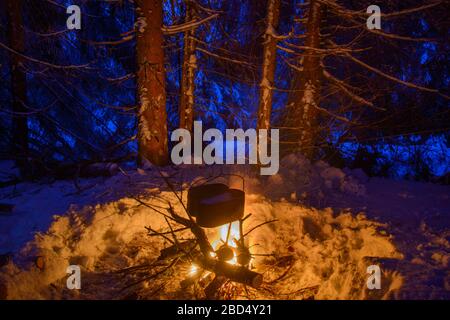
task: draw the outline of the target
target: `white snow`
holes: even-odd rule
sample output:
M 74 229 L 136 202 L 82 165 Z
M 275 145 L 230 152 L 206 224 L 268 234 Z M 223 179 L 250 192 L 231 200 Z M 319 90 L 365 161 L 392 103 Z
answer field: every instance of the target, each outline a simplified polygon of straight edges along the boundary
M 136 22 L 135 24 L 136 28 L 140 33 L 144 33 L 146 29 L 147 25 L 147 23 L 146 18 L 141 16 L 142 17 L 138 17 Z
M 259 227 L 247 237 L 252 253 L 257 255 L 252 262 L 257 271 L 263 273 L 265 283 L 262 290 L 250 290 L 250 297 L 238 296 L 244 292 L 237 290 L 235 298 L 298 299 L 346 299 L 449 298 L 449 221 L 450 212 L 448 187 L 422 183 L 402 182 L 367 177 L 359 170 L 340 170 L 322 162 L 312 164 L 300 155 L 291 155 L 282 159 L 279 173 L 266 179 L 254 174 L 248 166 L 182 166 L 164 169 L 165 177 L 175 175 L 186 189 L 191 181 L 197 181 L 221 173 L 237 173 L 245 177 L 246 205 L 245 212 L 253 214 L 244 224 L 244 231 L 262 222 L 273 219 L 279 221 Z M 157 208 L 165 208 L 168 200 L 180 214 L 184 211 L 173 193 L 167 190 L 158 174 L 149 170 L 127 171 L 109 179 L 87 179 L 80 182 L 80 192 L 71 181 L 59 181 L 51 184 L 27 183 L 0 189 L 0 202 L 16 203 L 17 209 L 11 216 L 0 216 L 0 254 L 10 252 L 14 254 L 13 261 L 0 268 L 0 282 L 6 285 L 9 299 L 80 299 L 121 299 L 135 292 L 141 299 L 200 298 L 194 287 L 184 288 L 179 287 L 192 266 L 185 263 L 160 278 L 123 291 L 126 278 L 116 275 L 113 271 L 154 261 L 166 244 L 164 239 L 147 236 L 146 225 L 158 230 L 168 230 L 161 215 L 137 203 L 132 197 L 139 195 L 143 201 Z M 66 269 L 71 263 L 82 267 L 82 290 L 66 290 Z M 383 278 L 383 290 L 368 290 L 366 268 L 373 263 L 381 266 Z M 226 182 L 233 188 L 241 188 L 241 179 L 229 177 Z M 220 231 L 212 229 L 207 232 L 211 241 L 219 239 Z M 44 257 L 45 267 L 41 270 L 34 263 L 36 256 Z M 187 230 L 183 237 L 190 237 Z

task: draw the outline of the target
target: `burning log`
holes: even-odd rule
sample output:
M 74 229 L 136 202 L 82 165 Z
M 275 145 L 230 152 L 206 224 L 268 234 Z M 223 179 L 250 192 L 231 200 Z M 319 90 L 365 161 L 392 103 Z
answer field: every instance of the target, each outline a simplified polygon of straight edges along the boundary
M 200 258 L 197 259 L 197 263 L 204 269 L 213 272 L 218 276 L 224 276 L 230 280 L 257 288 L 262 284 L 262 275 L 242 266 L 234 265 L 225 262 L 210 258 L 210 253 L 213 251 L 204 230 L 201 228 L 194 222 L 188 219 L 181 217 L 174 213 L 173 209 L 171 207 L 170 212 L 172 217 L 179 223 L 190 228 L 192 232 L 196 237 L 203 254 Z
M 228 261 L 232 260 L 234 256 L 234 252 L 231 247 L 230 247 L 227 245 L 222 245 L 216 252 L 216 254 L 219 260 L 222 261 Z
M 166 260 L 174 256 L 178 256 L 177 261 L 187 260 L 193 263 L 193 270 L 187 279 L 182 281 L 181 286 L 185 288 L 196 282 L 200 283 L 206 279 L 202 275 L 207 271 L 215 277 L 205 289 L 206 296 L 210 298 L 215 297 L 225 283 L 234 282 L 257 289 L 263 284 L 263 275 L 251 270 L 249 266 L 252 256 L 244 241 L 244 237 L 261 226 L 276 221 L 272 220 L 262 223 L 252 228 L 244 235 L 241 224 L 250 216 L 243 217 L 245 194 L 240 189 L 240 200 L 219 197 L 220 202 L 215 195 L 212 200 L 205 196 L 222 190 L 222 186 L 217 184 L 209 185 L 194 190 L 194 192 L 199 191 L 197 198 L 203 198 L 202 202 L 196 203 L 193 194 L 187 195 L 191 197 L 186 207 L 172 185 L 165 176 L 160 173 L 161 176 L 180 202 L 187 214 L 187 218 L 183 217 L 176 212 L 169 201 L 167 211 L 154 207 L 135 197 L 136 201 L 163 216 L 170 230 L 166 232 L 155 231 L 150 227 L 146 227 L 150 236 L 161 236 L 172 244 L 161 251 L 158 260 Z M 209 240 L 203 227 L 221 226 L 218 221 L 228 223 L 228 232 L 222 246 L 215 250 Z M 177 237 L 178 233 L 188 229 L 195 236 L 195 240 L 185 241 L 180 242 Z M 239 236 L 230 239 L 230 232 L 233 221 L 239 221 Z M 198 214 L 204 213 L 203 224 L 198 222 Z M 208 206 L 210 202 L 218 205 L 213 208 Z M 174 228 L 171 223 L 181 225 Z M 217 213 L 221 218 L 216 221 Z M 235 246 L 231 244 L 234 240 Z M 149 278 L 144 278 L 141 282 Z M 231 263 L 232 259 L 235 264 Z
M 243 266 L 230 264 L 224 261 L 221 261 L 211 257 L 207 258 L 197 251 L 193 262 L 203 269 L 212 272 L 217 276 L 221 276 L 235 282 L 251 286 L 251 287 L 258 288 L 262 284 L 263 278 L 261 274 L 250 270 Z M 185 251 L 178 247 L 178 245 L 173 245 L 161 250 L 158 260 L 166 259 Z M 187 241 L 179 244 L 185 249 L 192 249 L 192 241 Z M 200 272 L 192 276 L 192 279 L 197 279 Z M 193 281 L 188 281 L 189 283 Z
M 247 268 L 243 266 L 235 265 L 225 262 L 216 260 L 216 259 L 202 257 L 196 261 L 203 269 L 210 271 L 216 274 L 216 276 L 222 276 L 232 281 L 243 284 L 248 285 L 255 288 L 259 288 L 263 282 L 263 278 L 262 274 L 252 271 Z
M 200 248 L 200 252 L 196 252 L 190 256 L 196 264 L 203 269 L 211 272 L 215 274 L 217 279 L 224 279 L 250 286 L 254 288 L 259 288 L 263 282 L 263 278 L 262 274 L 253 271 L 245 266 L 239 265 L 234 265 L 210 256 L 214 251 L 210 243 L 204 230 L 191 219 L 184 218 L 177 214 L 170 205 L 168 209 L 170 216 L 174 221 L 183 226 L 189 228 L 196 238 L 196 243 Z M 159 259 L 166 259 L 166 258 L 180 253 L 181 252 L 186 253 L 187 249 L 192 249 L 192 241 L 181 242 L 175 241 L 173 245 L 161 250 Z M 148 228 L 147 229 L 157 235 L 165 235 Z M 171 233 L 175 240 L 176 238 L 175 232 L 172 229 Z M 219 282 L 223 284 L 222 281 L 217 282 L 212 281 L 220 287 Z M 213 290 L 212 286 L 208 286 L 209 291 Z M 141 201 L 138 202 L 145 205 L 145 203 Z M 184 228 L 179 229 L 184 231 Z
M 212 300 L 214 300 L 218 298 L 217 296 L 220 288 L 225 284 L 227 280 L 225 277 L 221 276 L 216 276 L 211 282 L 205 289 L 205 294 L 207 299 Z

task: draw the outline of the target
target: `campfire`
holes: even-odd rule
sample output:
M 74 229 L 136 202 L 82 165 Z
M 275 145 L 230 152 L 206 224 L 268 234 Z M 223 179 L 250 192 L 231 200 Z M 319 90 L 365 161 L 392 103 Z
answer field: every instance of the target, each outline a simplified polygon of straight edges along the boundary
M 48 232 L 39 236 L 23 250 L 17 261 L 30 269 L 19 273 L 17 264 L 11 263 L 4 267 L 2 276 L 10 297 L 30 298 L 42 296 L 66 299 L 115 299 L 126 300 L 181 299 L 186 300 L 218 299 L 222 300 L 249 299 L 361 299 L 373 294 L 366 286 L 366 266 L 384 263 L 385 259 L 397 259 L 401 257 L 392 242 L 382 231 L 383 225 L 366 218 L 363 214 L 355 216 L 348 212 L 337 213 L 330 209 L 318 210 L 285 200 L 275 201 L 259 193 L 258 186 L 267 187 L 245 176 L 245 188 L 236 183 L 236 179 L 226 177 L 219 182 L 200 180 L 197 173 L 192 177 L 180 176 L 178 171 L 155 172 L 148 184 L 149 176 L 138 173 L 117 188 L 121 190 L 127 187 L 127 196 L 93 207 L 75 208 L 66 215 L 56 218 Z M 82 290 L 72 290 L 67 287 L 65 269 L 66 264 L 80 266 Z M 383 283 L 388 291 L 376 291 L 381 297 L 396 291 L 402 283 L 401 275 L 394 273 Z M 202 172 L 205 177 L 215 176 L 213 172 Z M 30 280 L 35 289 L 29 290 Z M 154 189 L 155 181 L 159 187 Z
M 185 217 L 180 213 L 175 211 L 174 207 L 169 203 L 165 213 L 162 209 L 151 208 L 164 217 L 168 231 L 158 231 L 147 227 L 150 236 L 162 237 L 169 245 L 160 251 L 159 262 L 170 261 L 166 268 L 156 273 L 155 277 L 161 275 L 174 265 L 179 263 L 188 264 L 185 280 L 181 282 L 181 287 L 188 287 L 195 284 L 202 287 L 206 298 L 211 299 L 219 298 L 219 294 L 224 287 L 234 284 L 240 284 L 244 287 L 259 288 L 263 282 L 263 276 L 255 270 L 252 264 L 254 257 L 250 250 L 249 234 L 254 230 L 263 225 L 274 221 L 267 221 L 244 231 L 246 221 L 252 214 L 244 214 L 245 202 L 245 194 L 243 190 L 229 188 L 226 184 L 218 183 L 207 183 L 191 186 L 188 191 L 187 205 L 177 196 L 185 212 Z M 184 240 L 180 235 L 188 232 L 192 237 Z M 143 200 L 135 199 L 142 204 L 148 206 Z

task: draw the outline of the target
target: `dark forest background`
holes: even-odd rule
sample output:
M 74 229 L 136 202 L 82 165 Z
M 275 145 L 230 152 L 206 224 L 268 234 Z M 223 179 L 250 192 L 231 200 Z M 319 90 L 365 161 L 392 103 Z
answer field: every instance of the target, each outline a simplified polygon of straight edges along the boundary
M 270 89 L 271 96 L 270 127 L 281 129 L 283 154 L 300 150 L 315 160 L 323 159 L 338 167 L 362 168 L 370 175 L 427 180 L 433 180 L 448 173 L 450 165 L 449 62 L 449 1 L 389 0 L 384 1 L 344 0 L 278 1 L 279 9 L 278 21 L 272 21 L 275 30 L 268 32 L 269 6 L 272 0 L 199 0 L 195 1 L 165 0 L 163 4 L 165 87 L 168 134 L 180 126 L 180 105 L 184 93 L 182 86 L 186 52 L 190 49 L 195 55 L 193 116 L 197 120 L 202 120 L 205 128 L 260 128 L 262 77 L 266 51 L 275 48 L 274 74 Z M 48 174 L 62 164 L 107 161 L 133 163 L 137 158 L 139 112 L 137 31 L 139 25 L 134 1 L 0 0 L 0 159 L 15 159 L 25 176 L 33 178 Z M 314 112 L 308 115 L 312 121 L 305 124 L 297 114 L 305 97 L 305 78 L 314 83 Z M 66 30 L 67 6 L 77 4 L 82 9 L 82 30 Z M 372 4 L 380 5 L 383 14 L 381 30 L 368 30 L 366 8 Z M 294 132 L 311 132 L 312 138 L 301 138 Z M 321 13 L 314 13 L 314 5 Z

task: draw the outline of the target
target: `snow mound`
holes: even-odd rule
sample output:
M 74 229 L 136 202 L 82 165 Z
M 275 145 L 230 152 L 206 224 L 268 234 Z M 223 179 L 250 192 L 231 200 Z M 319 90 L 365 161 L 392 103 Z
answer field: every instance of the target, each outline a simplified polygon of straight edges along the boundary
M 355 217 L 346 211 L 335 216 L 330 208 L 323 210 L 310 209 L 284 201 L 274 202 L 255 196 L 249 206 L 253 212 L 257 212 L 259 219 L 265 220 L 277 218 L 279 222 L 264 227 L 251 239 L 255 243 L 259 243 L 258 252 L 272 252 L 277 254 L 273 257 L 262 260 L 261 265 L 274 263 L 275 268 L 268 268 L 267 277 L 276 279 L 277 264 L 285 257 L 293 256 L 292 268 L 285 278 L 275 283 L 273 290 L 284 298 L 289 299 L 302 299 L 306 298 L 323 299 L 361 299 L 368 298 L 371 293 L 366 287 L 367 273 L 367 267 L 372 264 L 382 265 L 383 261 L 392 259 L 396 260 L 403 258 L 392 243 L 392 238 L 383 231 L 384 225 L 367 219 L 362 213 Z M 384 283 L 384 291 L 377 293 L 376 298 L 394 298 L 402 282 L 402 277 L 397 272 L 392 279 Z M 313 289 L 312 293 L 304 288 Z
M 7 299 L 125 299 L 130 296 L 142 299 L 188 299 L 201 298 L 194 287 L 183 288 L 181 284 L 191 266 L 185 262 L 159 278 L 144 282 L 131 290 L 124 290 L 123 277 L 118 277 L 114 270 L 153 263 L 167 244 L 162 238 L 148 236 L 145 227 L 149 226 L 157 230 L 168 230 L 163 217 L 153 210 L 141 205 L 131 198 L 123 198 L 103 205 L 87 206 L 81 209 L 72 208 L 66 215 L 56 217 L 48 231 L 39 234 L 21 250 L 20 255 L 1 270 L 0 282 L 6 285 Z M 239 296 L 245 291 L 237 285 L 234 298 L 297 299 L 358 299 L 370 297 L 366 285 L 368 265 L 380 263 L 387 259 L 401 259 L 389 236 L 382 232 L 383 225 L 369 220 L 362 214 L 355 217 L 345 212 L 335 215 L 331 209 L 321 210 L 311 209 L 285 201 L 273 201 L 261 195 L 252 194 L 247 197 L 246 212 L 253 214 L 245 221 L 244 232 L 265 221 L 275 219 L 279 220 L 256 229 L 249 234 L 248 241 L 254 256 L 253 264 L 257 271 L 263 273 L 265 282 L 261 290 L 249 290 L 249 295 Z M 179 213 L 182 208 L 173 193 L 153 189 L 145 196 L 145 202 L 155 208 L 164 207 L 169 201 Z M 80 265 L 82 272 L 82 290 L 68 290 L 66 286 L 66 268 L 72 264 Z M 378 292 L 376 298 L 392 298 L 403 283 L 401 275 L 392 272 L 390 280 L 384 283 L 383 290 Z M 217 230 L 210 229 L 208 235 L 212 241 L 217 236 Z M 35 263 L 38 256 L 45 263 Z
M 313 164 L 307 159 L 300 154 L 292 154 L 283 158 L 280 163 L 280 168 L 279 173 L 268 178 L 268 184 L 265 189 L 270 191 L 272 198 L 284 198 L 297 199 L 305 203 L 319 205 L 325 197 L 327 193 L 338 193 L 360 197 L 366 196 L 366 190 L 365 183 L 368 179 L 361 170 L 343 170 L 332 167 L 323 161 L 319 161 Z

